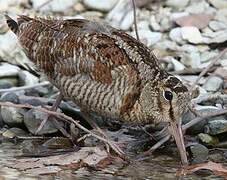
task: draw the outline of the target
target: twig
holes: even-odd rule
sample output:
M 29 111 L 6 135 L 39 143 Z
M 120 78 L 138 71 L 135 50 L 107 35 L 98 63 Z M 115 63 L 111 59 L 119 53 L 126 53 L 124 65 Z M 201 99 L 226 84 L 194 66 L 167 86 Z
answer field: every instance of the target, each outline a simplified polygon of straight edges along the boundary
M 204 70 L 201 68 L 188 68 L 181 70 L 177 71 L 173 71 L 169 72 L 172 74 L 179 75 L 189 75 L 198 74 L 202 72 Z M 212 72 L 218 67 L 215 66 L 213 67 L 211 67 L 208 71 L 208 72 Z
M 136 36 L 138 41 L 140 40 L 138 32 L 137 22 L 136 17 L 136 7 L 135 0 L 132 0 L 133 8 L 133 9 L 134 23 Z
M 28 104 L 16 104 L 9 102 L 0 102 L 0 106 L 6 106 L 18 108 L 24 108 L 33 109 L 41 112 L 46 113 L 55 117 L 63 121 L 67 121 L 66 122 L 75 124 L 77 127 L 89 134 L 103 142 L 104 142 L 110 145 L 110 146 L 118 155 L 122 156 L 122 154 L 118 152 L 118 150 L 113 146 L 112 145 L 108 140 L 102 137 L 97 135 L 81 125 L 76 121 L 72 118 L 62 113 L 58 112 L 51 111 L 40 107 L 36 107 Z
M 50 82 L 46 81 L 42 82 L 37 84 L 31 85 L 26 86 L 16 87 L 5 89 L 0 89 L 0 94 L 8 92 L 13 92 L 17 91 L 30 89 L 35 88 L 42 86 L 46 86 L 50 84 Z
M 213 67 L 216 62 L 227 52 L 227 48 L 223 49 L 225 50 L 222 50 L 218 56 L 212 60 L 210 64 L 201 72 L 196 80 L 192 85 L 190 91 L 191 93 L 192 91 L 195 87 L 196 85 L 203 76 L 208 72 L 211 67 Z
M 37 11 L 38 10 L 50 3 L 50 2 L 54 0 L 48 0 L 42 4 L 41 5 L 37 7 Z

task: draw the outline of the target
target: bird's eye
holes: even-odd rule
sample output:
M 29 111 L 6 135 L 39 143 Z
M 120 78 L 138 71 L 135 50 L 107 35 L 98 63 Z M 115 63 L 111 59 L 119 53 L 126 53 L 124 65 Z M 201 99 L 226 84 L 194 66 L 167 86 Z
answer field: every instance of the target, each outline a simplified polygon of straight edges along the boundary
M 173 95 L 171 91 L 164 91 L 164 98 L 169 101 L 171 101 L 173 99 Z

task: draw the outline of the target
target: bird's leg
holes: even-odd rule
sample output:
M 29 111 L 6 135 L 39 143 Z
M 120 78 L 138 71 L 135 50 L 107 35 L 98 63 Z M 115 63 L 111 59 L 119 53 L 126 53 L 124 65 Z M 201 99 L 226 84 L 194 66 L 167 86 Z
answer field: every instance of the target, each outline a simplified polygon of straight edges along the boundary
M 81 114 L 84 119 L 90 124 L 93 129 L 94 129 L 99 133 L 108 141 L 108 145 L 120 156 L 123 157 L 124 153 L 125 154 L 117 144 L 108 137 L 108 135 L 106 135 L 106 134 L 93 120 L 92 122 L 91 116 L 85 111 L 81 110 Z M 108 150 L 108 147 L 107 148 Z
M 50 109 L 52 111 L 56 111 L 61 102 L 63 98 L 63 96 L 61 93 L 57 96 L 56 100 Z M 64 136 L 68 137 L 69 138 L 71 137 L 61 125 L 55 118 L 53 121 L 53 122 L 56 128 L 60 130 Z M 48 116 L 44 119 L 43 120 L 40 125 L 36 131 L 36 133 L 37 135 L 42 128 L 43 128 L 47 121 L 50 117 L 50 115 L 46 115 Z

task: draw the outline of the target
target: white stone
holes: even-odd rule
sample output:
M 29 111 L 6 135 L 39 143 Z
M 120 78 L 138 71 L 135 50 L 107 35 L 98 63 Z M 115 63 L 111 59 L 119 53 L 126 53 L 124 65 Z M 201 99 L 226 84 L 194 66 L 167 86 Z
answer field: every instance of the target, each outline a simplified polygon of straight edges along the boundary
M 86 6 L 92 9 L 103 11 L 108 11 L 112 9 L 116 4 L 119 1 L 117 0 L 85 0 L 83 1 Z
M 156 20 L 155 16 L 153 14 L 150 18 L 150 24 L 151 28 L 155 31 L 159 31 L 161 28 L 159 24 Z
M 209 77 L 203 86 L 203 88 L 207 90 L 208 91 L 210 91 L 214 92 L 218 90 L 219 90 L 223 83 L 223 79 L 217 76 L 212 76 L 210 77 Z
M 222 30 L 227 29 L 227 25 L 223 22 L 217 21 L 210 21 L 209 26 L 212 30 L 217 31 L 218 31 Z
M 1 63 L 0 66 L 0 77 L 13 76 L 17 76 L 20 69 L 17 66 L 6 63 Z
M 185 7 L 189 2 L 189 0 L 167 0 L 166 4 L 169 6 L 181 8 L 179 7 Z
M 181 28 L 181 32 L 183 39 L 184 39 L 190 42 L 191 43 L 195 44 L 202 43 L 203 41 L 203 39 L 199 30 L 198 29 L 198 28 L 191 26 L 187 26 L 189 27 L 183 27 Z
M 132 7 L 128 5 L 128 1 L 123 0 L 119 0 L 118 2 L 111 11 L 107 14 L 106 19 L 109 23 L 111 25 L 116 28 L 122 29 L 125 30 L 129 30 L 129 29 L 133 24 L 134 21 L 133 16 L 133 12 Z
M 169 35 L 170 39 L 176 42 L 181 44 L 184 40 L 183 39 L 181 31 L 181 28 L 179 27 L 175 28 L 174 28 L 170 31 Z
M 209 0 L 210 3 L 215 7 L 219 9 L 227 8 L 227 1 L 225 0 Z
M 59 12 L 63 12 L 70 8 L 78 2 L 78 0 L 55 0 L 51 1 L 45 5 L 43 7 L 42 5 L 47 2 L 45 1 L 47 0 L 31 0 L 32 4 L 34 9 L 39 9 L 41 11 L 48 11 Z M 42 7 L 40 8 L 41 5 Z
M 149 30 L 139 30 L 138 33 L 141 41 L 148 46 L 152 46 L 153 45 L 159 41 L 161 40 L 162 36 L 162 34 L 158 32 L 153 32 Z
M 174 66 L 174 70 L 176 71 L 180 71 L 185 69 L 185 66 L 181 63 L 175 59 L 173 58 L 171 58 L 171 61 Z
M 19 71 L 18 75 L 20 80 L 20 84 L 24 86 L 27 86 L 37 84 L 39 82 L 39 78 L 35 76 L 29 72 L 27 71 L 22 70 L 20 71 Z

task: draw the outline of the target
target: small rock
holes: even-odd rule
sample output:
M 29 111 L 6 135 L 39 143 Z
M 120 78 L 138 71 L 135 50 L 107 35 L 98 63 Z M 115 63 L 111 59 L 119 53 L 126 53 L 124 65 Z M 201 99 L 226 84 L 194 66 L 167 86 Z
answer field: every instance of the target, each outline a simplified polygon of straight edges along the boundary
M 19 98 L 17 94 L 13 92 L 8 92 L 10 93 L 5 93 L 1 96 L 0 101 L 3 102 L 11 102 L 17 104 L 19 102 Z
M 14 77 L 18 75 L 20 69 L 17 66 L 6 63 L 1 63 L 0 68 L 0 77 L 7 77 L 11 76 L 10 77 L 14 76 Z M 1 55 L 1 51 L 0 53 Z
M 200 53 L 198 52 L 192 52 L 188 54 L 183 54 L 181 55 L 181 59 L 180 61 L 186 66 L 194 68 L 199 68 L 201 66 L 201 62 L 200 59 L 201 61 Z
M 169 6 L 173 7 L 180 8 L 187 6 L 189 2 L 189 0 L 167 0 L 166 5 Z
M 16 84 L 17 86 L 17 82 L 16 79 L 13 79 L 13 81 L 10 81 L 6 79 L 0 79 L 0 89 L 6 89 L 14 87 Z
M 204 145 L 200 144 L 195 144 L 191 146 L 190 145 L 190 150 L 192 155 L 192 159 L 193 157 L 192 162 L 193 164 L 202 163 L 206 161 L 208 157 L 209 151 Z
M 161 28 L 154 15 L 153 14 L 150 18 L 150 25 L 152 29 L 152 30 L 157 31 L 159 31 Z
M 212 9 L 209 5 L 209 3 L 208 3 L 204 0 L 200 1 L 194 1 L 190 6 L 186 7 L 185 11 L 190 13 L 193 14 L 203 13 L 214 14 L 214 12 L 213 7 Z
M 184 42 L 181 32 L 181 28 L 179 27 L 175 28 L 174 28 L 170 31 L 169 35 L 170 39 L 180 44 L 182 44 L 183 40 Z
M 23 70 L 24 71 L 20 70 L 22 71 L 19 71 L 18 75 L 19 77 L 19 81 L 21 86 L 27 86 L 37 84 L 39 82 L 39 78 L 30 73 L 31 72 L 25 71 Z
M 217 76 L 210 76 L 210 78 L 209 76 L 207 80 L 204 84 L 203 87 L 205 90 L 213 92 L 217 91 L 222 87 L 223 83 L 223 79 Z
M 213 16 L 208 14 L 204 14 L 200 13 L 201 14 L 194 14 L 186 16 L 185 16 L 175 19 L 176 24 L 178 24 L 178 25 L 183 27 L 184 26 L 192 26 L 196 27 L 200 29 L 207 27 L 207 26 L 212 18 L 213 18 Z
M 226 8 L 227 8 L 227 1 L 225 0 L 208 0 L 213 6 L 219 9 Z
M 119 28 L 123 30 L 128 30 L 133 24 L 134 20 L 133 16 L 133 12 L 132 7 L 128 5 L 128 1 L 123 0 L 119 0 L 118 2 L 112 10 L 107 14 L 107 18 L 106 18 L 109 23 L 114 27 Z
M 209 51 L 211 52 L 207 51 L 203 53 L 201 53 L 201 61 L 202 63 L 207 62 L 211 60 L 217 56 L 218 54 L 218 53 L 214 51 Z
M 7 130 L 2 134 L 4 138 L 5 137 L 6 138 L 11 138 L 9 139 L 21 136 L 27 136 L 28 134 L 23 130 L 22 129 L 13 127 L 14 128 L 11 128 Z
M 227 120 L 221 119 L 219 120 L 215 120 L 209 121 L 207 125 L 206 125 L 204 130 L 206 134 L 207 133 L 211 135 L 215 135 L 220 134 L 226 132 L 227 132 Z
M 211 21 L 209 24 L 209 26 L 212 30 L 217 31 L 218 31 L 222 30 L 227 29 L 227 25 L 223 22 L 217 21 Z
M 31 109 L 25 113 L 24 118 L 24 123 L 27 128 L 32 134 L 36 135 L 36 132 L 39 127 L 41 123 L 48 115 L 42 112 L 32 109 Z M 58 131 L 58 130 L 55 126 L 53 122 L 53 120 L 48 120 L 44 126 L 38 133 L 38 135 L 41 135 L 54 133 Z M 54 117 L 49 117 L 52 118 Z
M 116 4 L 119 1 L 117 0 L 107 0 L 109 1 L 103 0 L 84 0 L 83 2 L 85 5 L 86 6 L 89 8 L 101 11 L 107 12 L 113 8 Z
M 53 11 L 54 12 L 63 12 L 70 8 L 70 7 L 74 7 L 72 6 L 77 3 L 78 0 L 57 0 L 51 1 L 47 4 L 43 6 L 42 6 L 45 2 L 46 4 L 46 0 L 38 0 L 40 1 L 35 0 L 31 0 L 33 8 L 37 10 L 49 12 Z
M 175 59 L 173 58 L 171 58 L 171 61 L 174 66 L 174 70 L 176 71 L 180 71 L 185 69 L 185 66 L 181 63 Z
M 189 42 L 194 44 L 198 44 L 203 42 L 203 39 L 199 30 L 198 29 L 198 28 L 191 26 L 191 27 L 189 26 L 187 27 L 183 27 L 181 28 L 181 32 L 183 39 L 189 41 Z
M 155 44 L 159 41 L 161 40 L 162 36 L 162 34 L 158 32 L 153 32 L 149 30 L 139 30 L 138 33 L 141 41 L 148 46 L 151 46 Z
M 25 110 L 23 109 L 11 107 L 3 106 L 1 108 L 1 113 L 4 123 L 5 123 L 10 126 L 22 126 L 23 124 L 24 118 L 24 114 Z
M 197 135 L 199 136 L 198 137 L 201 142 L 206 145 L 213 146 L 214 146 L 219 143 L 219 139 L 216 137 L 210 136 L 209 134 L 201 133 Z

